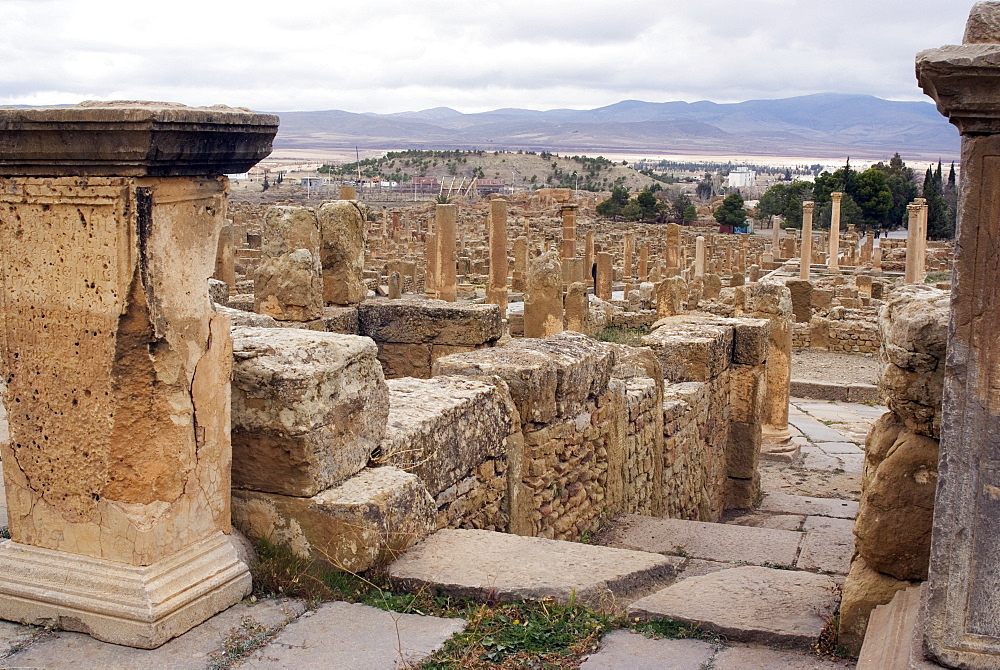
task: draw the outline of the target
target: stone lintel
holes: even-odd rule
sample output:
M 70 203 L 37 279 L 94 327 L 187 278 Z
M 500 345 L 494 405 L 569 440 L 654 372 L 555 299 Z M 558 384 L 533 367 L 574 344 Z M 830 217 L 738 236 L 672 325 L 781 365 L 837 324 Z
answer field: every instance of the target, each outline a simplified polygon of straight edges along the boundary
M 269 154 L 278 126 L 278 116 L 223 106 L 190 107 L 174 103 L 125 101 L 121 102 L 90 102 L 68 107 L 0 108 L 0 176 L 198 176 L 245 172 Z
M 86 633 L 102 641 L 149 649 L 157 647 L 246 596 L 251 590 L 251 579 L 247 566 L 238 557 L 229 537 L 220 532 L 195 543 L 176 553 L 149 566 L 140 567 L 7 541 L 0 543 L 0 618 Z

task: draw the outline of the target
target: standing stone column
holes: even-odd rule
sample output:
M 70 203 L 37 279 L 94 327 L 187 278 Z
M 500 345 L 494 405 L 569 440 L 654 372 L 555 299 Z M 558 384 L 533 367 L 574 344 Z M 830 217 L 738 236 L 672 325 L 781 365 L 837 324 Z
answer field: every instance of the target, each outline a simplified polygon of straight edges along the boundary
M 524 336 L 530 338 L 542 338 L 563 331 L 563 305 L 561 269 L 557 254 L 553 251 L 548 251 L 530 261 L 528 273 L 528 286 L 525 298 L 524 315 Z
M 514 267 L 512 275 L 512 290 L 515 292 L 524 292 L 526 287 L 527 256 L 528 254 L 528 237 L 520 236 L 514 240 Z
M 923 51 L 916 56 L 918 83 L 962 134 L 962 170 L 943 405 L 938 482 L 934 513 L 926 607 L 925 646 L 932 656 L 950 667 L 993 668 L 1000 666 L 1000 552 L 996 551 L 1000 520 L 1000 456 L 996 447 L 1000 428 L 1000 348 L 997 343 L 997 325 L 1000 321 L 1000 66 L 1000 5 L 985 2 L 974 5 L 966 30 L 964 44 Z
M 213 275 L 215 279 L 225 282 L 231 290 L 235 287 L 236 281 L 235 265 L 236 251 L 234 240 L 234 227 L 232 221 L 228 221 L 221 230 L 217 247 L 215 269 Z
M 775 220 L 773 225 L 772 234 L 772 254 L 775 261 L 784 256 L 782 254 L 780 241 L 781 237 L 781 227 L 779 222 Z
M 623 281 L 627 286 L 633 282 L 633 264 L 635 249 L 635 234 L 630 232 L 624 234 L 623 247 L 623 261 L 622 265 L 623 271 Z
M 505 318 L 508 305 L 507 277 L 508 273 L 507 238 L 507 201 L 503 199 L 494 199 L 490 201 L 489 226 L 489 272 L 487 292 L 487 302 L 500 306 L 501 319 Z
M 339 190 L 339 200 L 346 200 L 350 201 L 357 200 L 357 196 L 356 187 L 352 186 L 342 185 Z
M 613 268 L 612 265 L 612 255 L 607 252 L 599 252 L 597 255 L 597 266 L 596 295 L 599 299 L 608 301 L 612 299 Z
M 644 282 L 648 281 L 649 275 L 649 246 L 647 242 L 640 249 L 638 271 L 638 277 L 640 282 Z
M 790 443 L 790 433 L 788 425 L 791 368 L 792 326 L 793 313 L 791 292 L 789 288 L 773 280 L 766 280 L 751 285 L 747 291 L 745 316 L 770 320 L 768 355 L 766 365 L 767 392 L 764 402 L 762 415 L 764 444 L 763 452 L 773 454 L 797 450 L 797 446 Z
M 841 202 L 843 193 L 834 191 L 831 195 L 832 202 L 831 219 L 831 226 L 829 238 L 829 254 L 827 262 L 828 270 L 834 272 L 839 272 L 839 242 L 840 234 Z
M 814 202 L 807 201 L 803 203 L 803 217 L 802 240 L 800 255 L 800 279 L 807 281 L 810 277 L 812 254 L 812 231 L 814 207 Z
M 704 277 L 706 267 L 706 257 L 705 240 L 704 236 L 698 236 L 696 239 L 695 258 L 694 275 L 697 278 Z
M 667 273 L 669 277 L 679 273 L 681 266 L 681 248 L 680 225 L 673 223 L 666 224 L 666 257 Z
M 368 292 L 363 280 L 366 239 L 365 217 L 357 202 L 350 199 L 324 203 L 320 208 L 318 214 L 323 285 L 323 299 L 325 305 L 347 306 L 362 302 Z
M 453 302 L 457 301 L 457 269 L 456 246 L 457 206 L 453 204 L 436 204 L 435 228 L 437 251 L 437 280 L 438 298 L 445 301 Z
M 585 241 L 585 257 L 584 266 L 585 282 L 589 282 L 593 280 L 594 265 L 596 261 L 595 250 L 595 236 L 594 231 L 590 230 L 586 232 Z
M 314 208 L 294 206 L 277 206 L 267 209 L 261 231 L 261 261 L 256 269 L 254 279 L 254 311 L 282 321 L 306 322 L 322 317 L 323 287 L 318 220 Z
M 920 253 L 920 223 L 921 205 L 915 203 L 907 204 L 908 222 L 907 241 L 904 276 L 904 283 L 918 283 L 922 281 L 922 274 L 923 259 Z
M 226 220 L 227 173 L 244 172 L 269 153 L 278 117 L 222 107 L 196 108 L 158 103 L 91 103 L 74 107 L 0 109 L 0 367 L 6 376 L 4 403 L 9 409 L 10 441 L 1 444 L 11 541 L 0 543 L 0 618 L 43 625 L 54 621 L 109 642 L 154 648 L 242 599 L 250 590 L 249 572 L 230 543 L 230 375 L 233 353 L 227 318 L 213 310 L 207 294 L 219 233 Z
M 438 250 L 437 235 L 433 232 L 429 232 L 425 234 L 425 255 L 426 259 L 425 272 L 425 297 L 429 299 L 437 299 L 439 296 L 439 273 Z
M 561 207 L 562 225 L 562 235 L 561 258 L 564 259 L 576 258 L 576 225 L 578 206 L 574 204 L 566 204 Z

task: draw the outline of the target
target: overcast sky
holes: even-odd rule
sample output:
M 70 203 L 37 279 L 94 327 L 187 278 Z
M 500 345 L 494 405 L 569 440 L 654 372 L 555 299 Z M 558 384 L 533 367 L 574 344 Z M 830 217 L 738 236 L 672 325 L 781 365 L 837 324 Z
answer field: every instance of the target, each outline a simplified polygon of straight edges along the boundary
M 922 49 L 960 42 L 971 0 L 408 0 L 268 0 L 171 0 L 0 0 L 0 104 L 66 104 L 88 99 L 133 99 L 174 101 L 193 105 L 222 104 L 272 111 L 341 109 L 356 112 L 398 112 L 446 105 L 467 113 L 506 107 L 588 109 L 627 99 L 731 102 L 824 92 L 863 93 L 899 100 L 923 99 L 913 76 L 914 53 Z

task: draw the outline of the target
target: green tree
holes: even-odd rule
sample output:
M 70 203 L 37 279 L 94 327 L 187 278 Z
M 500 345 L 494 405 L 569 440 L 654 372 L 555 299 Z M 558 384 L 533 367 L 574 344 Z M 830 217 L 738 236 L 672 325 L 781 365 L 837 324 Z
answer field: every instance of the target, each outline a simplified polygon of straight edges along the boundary
M 612 188 L 610 197 L 606 199 L 597 205 L 596 211 L 599 215 L 613 218 L 622 215 L 624 208 L 629 202 L 629 194 L 627 189 L 622 186 L 617 185 Z
M 949 208 L 942 191 L 940 162 L 936 171 L 929 166 L 926 173 L 922 190 L 922 196 L 927 200 L 928 212 L 927 234 L 930 239 L 952 239 L 955 233 L 954 218 L 949 212 Z
M 696 208 L 693 204 L 687 206 L 682 213 L 682 219 L 684 223 L 688 223 L 696 221 L 698 217 Z
M 747 218 L 747 212 L 744 206 L 744 198 L 737 192 L 726 196 L 719 208 L 715 212 L 714 216 L 716 220 L 720 225 L 729 226 L 743 226 Z
M 641 209 L 641 216 L 643 220 L 652 220 L 657 218 L 660 207 L 659 202 L 651 189 L 646 189 L 639 193 L 635 200 Z
M 623 217 L 628 221 L 637 221 L 643 218 L 643 211 L 641 206 L 636 199 L 632 199 L 625 206 L 622 211 Z
M 879 230 L 887 223 L 887 217 L 893 205 L 893 195 L 884 172 L 874 168 L 870 168 L 859 174 L 854 179 L 853 190 L 850 194 L 861 210 L 862 222 L 861 228 L 865 230 Z
M 701 200 L 709 200 L 714 194 L 714 188 L 710 177 L 707 177 L 698 184 L 695 192 L 697 197 Z

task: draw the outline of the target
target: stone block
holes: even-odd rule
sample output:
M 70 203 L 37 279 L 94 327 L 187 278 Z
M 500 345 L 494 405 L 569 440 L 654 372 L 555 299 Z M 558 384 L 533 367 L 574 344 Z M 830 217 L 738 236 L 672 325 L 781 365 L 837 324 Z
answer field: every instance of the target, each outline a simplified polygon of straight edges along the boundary
M 256 270 L 255 277 L 254 311 L 282 321 L 307 321 L 319 318 L 322 313 L 321 277 L 318 254 L 306 249 L 299 249 L 279 256 L 264 258 Z
M 521 429 L 514 422 L 517 418 L 512 400 L 504 387 L 486 381 L 454 376 L 438 376 L 425 380 L 408 378 L 389 380 L 389 413 L 385 437 L 380 446 L 378 460 L 417 474 L 433 498 L 468 475 L 486 460 L 506 461 L 506 440 L 513 431 Z
M 753 479 L 756 475 L 759 461 L 762 436 L 760 423 L 747 423 L 739 421 L 731 421 L 729 429 L 729 437 L 726 450 L 727 475 L 732 478 L 745 479 Z
M 877 606 L 885 604 L 891 601 L 896 592 L 912 586 L 911 582 L 896 579 L 868 567 L 863 558 L 858 556 L 853 561 L 843 586 L 838 633 L 838 642 L 853 656 L 858 655 L 863 644 L 871 613 Z
M 556 400 L 559 412 L 562 416 L 571 414 L 579 404 L 590 398 L 603 394 L 607 387 L 616 359 L 615 349 L 579 333 L 567 331 L 542 339 L 525 338 L 512 340 L 505 348 L 525 349 L 545 354 L 553 362 L 557 373 Z
M 731 477 L 727 478 L 725 485 L 725 499 L 724 504 L 726 510 L 739 510 L 751 509 L 758 497 L 760 490 L 760 478 L 758 473 L 754 473 L 753 477 L 749 479 L 744 479 Z
M 606 606 L 621 598 L 674 578 L 681 562 L 679 558 L 570 542 L 474 530 L 440 530 L 390 566 L 389 575 L 395 587 L 411 592 L 426 590 L 455 597 L 486 598 L 506 602 L 550 597 L 563 604 L 573 601 L 597 607 Z
M 792 309 L 794 316 L 796 322 L 806 323 L 810 321 L 812 317 L 812 301 L 813 285 L 811 281 L 807 280 L 793 280 L 789 279 L 785 284 L 790 289 L 792 304 Z
M 731 320 L 734 329 L 733 350 L 732 359 L 734 363 L 742 365 L 761 365 L 767 360 L 769 352 L 769 342 L 771 327 L 770 319 L 756 319 L 742 318 Z
M 244 326 L 262 328 L 276 328 L 281 327 L 279 323 L 274 318 L 264 315 L 223 306 L 217 304 L 214 309 L 219 313 L 228 317 L 232 327 Z
M 323 299 L 325 305 L 350 305 L 359 303 L 365 298 L 367 290 L 362 280 L 364 265 L 366 223 L 360 207 L 355 200 L 339 200 L 325 203 L 318 210 L 318 219 L 320 243 L 320 256 L 322 267 Z
M 366 301 L 359 306 L 359 328 L 360 334 L 370 337 L 379 343 L 412 344 L 477 345 L 494 342 L 503 334 L 503 327 L 498 306 L 487 304 L 462 304 L 437 300 L 428 300 L 417 298 L 403 298 L 398 300 L 378 299 Z
M 374 344 L 368 338 L 295 329 L 262 329 L 238 328 L 234 330 L 234 351 L 232 415 L 233 481 L 237 487 L 296 496 L 312 496 L 359 472 L 383 438 L 388 410 L 388 392 Z
M 881 460 L 862 495 L 854 532 L 857 537 L 857 550 L 864 558 L 870 568 L 898 579 L 926 579 L 930 548 L 935 492 L 937 483 L 938 445 L 937 440 L 903 429 L 889 448 L 885 458 Z
M 628 616 L 646 618 L 667 617 L 698 625 L 704 630 L 722 634 L 729 640 L 771 646 L 811 649 L 836 609 L 837 586 L 833 579 L 824 575 L 751 566 L 743 566 L 686 579 L 633 603 L 628 609 Z
M 431 354 L 432 346 L 424 344 L 402 344 L 380 343 L 378 347 L 378 358 L 387 379 L 394 378 L 412 377 L 425 379 L 431 376 L 432 365 Z
M 325 331 L 342 334 L 356 335 L 359 334 L 359 325 L 358 308 L 355 306 L 327 306 L 323 308 L 321 320 L 322 319 Z
M 446 356 L 435 361 L 433 371 L 435 376 L 444 375 L 454 375 L 474 377 L 498 377 L 506 383 L 519 413 L 522 422 L 547 423 L 557 416 L 556 393 L 558 370 L 551 357 L 542 352 L 522 347 L 505 347 L 488 348 L 468 353 Z
M 319 560 L 340 570 L 360 572 L 393 559 L 403 551 L 428 535 L 434 528 L 434 503 L 417 476 L 393 466 L 366 469 L 340 485 L 310 497 L 296 497 L 238 489 L 233 489 L 233 522 L 250 537 L 265 538 L 272 542 L 286 545 L 299 557 Z
M 665 379 L 672 382 L 707 381 L 722 373 L 729 365 L 732 358 L 733 328 L 698 321 L 696 317 L 668 317 L 657 322 L 652 332 L 642 338 L 643 345 L 648 346 L 655 352 L 663 367 Z
M 730 369 L 729 384 L 730 421 L 748 424 L 760 424 L 766 384 L 765 368 L 760 365 L 735 365 Z

